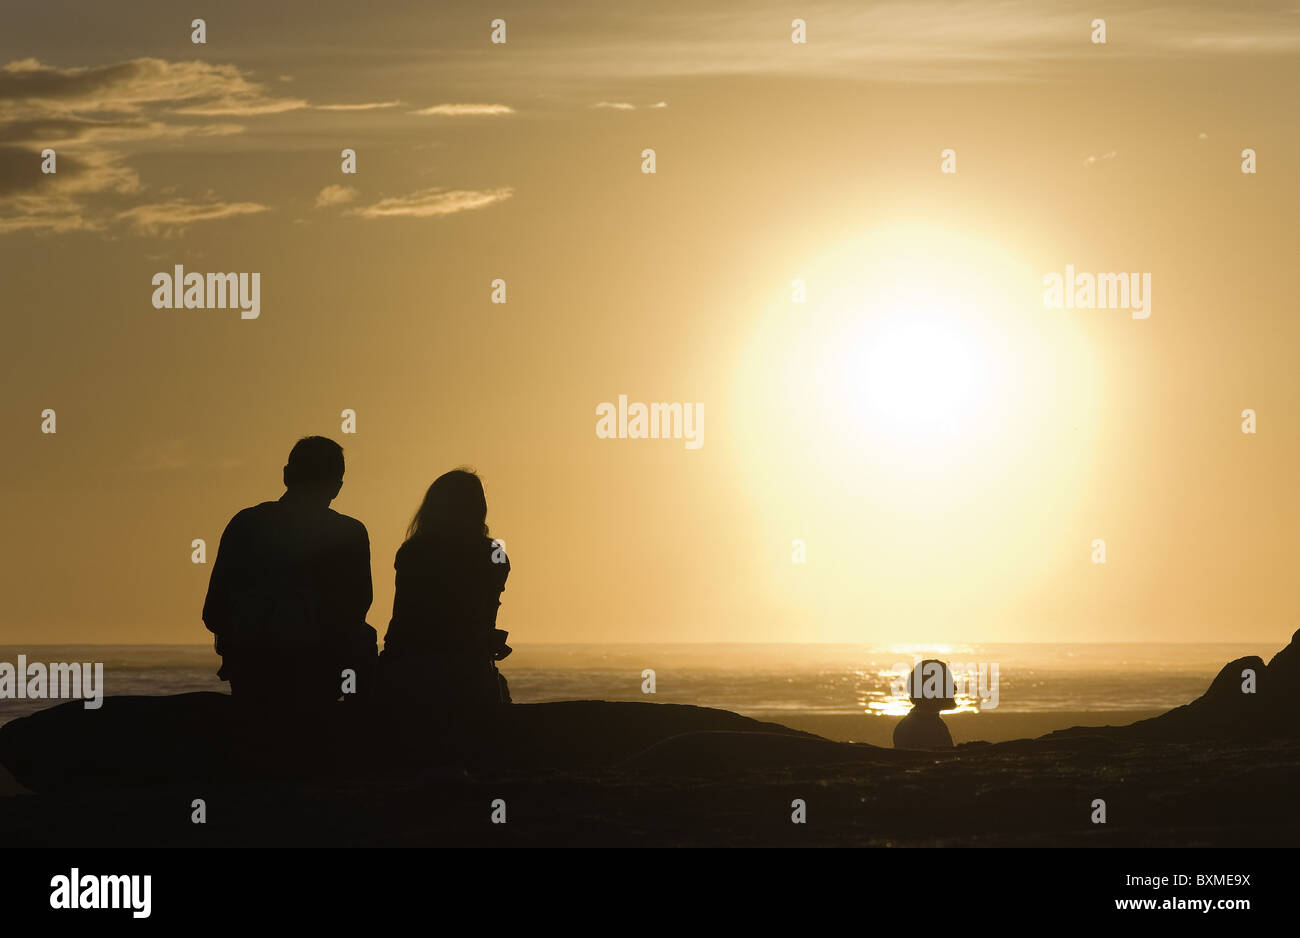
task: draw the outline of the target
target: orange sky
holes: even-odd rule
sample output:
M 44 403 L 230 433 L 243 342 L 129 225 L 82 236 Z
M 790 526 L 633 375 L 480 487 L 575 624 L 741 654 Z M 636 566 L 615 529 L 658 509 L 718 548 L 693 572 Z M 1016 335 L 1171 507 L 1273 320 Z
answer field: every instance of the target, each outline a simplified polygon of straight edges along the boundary
M 1130 4 L 815 4 L 806 9 L 809 43 L 792 44 L 786 5 L 669 3 L 647 10 L 502 4 L 508 42 L 490 44 L 490 18 L 469 6 L 231 3 L 208 15 L 208 44 L 190 43 L 189 14 L 157 2 L 132 12 L 49 2 L 10 12 L 0 38 L 0 277 L 6 341 L 0 347 L 0 514 L 4 519 L 0 642 L 197 642 L 209 567 L 190 563 L 191 539 L 216 540 L 235 510 L 280 495 L 280 469 L 295 438 L 321 432 L 344 444 L 349 470 L 336 507 L 369 527 L 376 595 L 369 620 L 383 634 L 392 605 L 392 556 L 427 483 L 456 464 L 477 466 L 513 564 L 500 619 L 516 641 L 1254 641 L 1290 636 L 1299 509 L 1293 265 L 1300 135 L 1294 118 L 1300 19 L 1279 5 L 1147 7 Z M 154 309 L 151 277 L 180 263 L 188 270 L 260 272 L 261 316 L 216 309 Z M 1044 309 L 1042 276 L 1075 269 L 1151 273 L 1152 312 Z M 619 397 L 704 404 L 703 441 L 597 439 L 595 407 Z M 42 177 L 39 152 L 56 148 L 59 173 Z M 357 150 L 358 174 L 340 173 L 341 149 Z M 1095 17 L 1107 18 L 1107 45 L 1088 41 Z M 1239 171 L 1245 147 L 1258 152 L 1258 174 Z M 507 280 L 507 304 L 489 302 L 494 278 Z M 357 411 L 357 434 L 339 432 L 344 408 Z M 40 433 L 43 409 L 57 411 L 57 434 Z M 1244 408 L 1258 412 L 1258 433 L 1240 432 Z M 957 173 L 940 173 L 942 149 L 956 150 Z M 644 148 L 656 149 L 657 174 L 640 172 Z M 1107 563 L 1092 563 L 1093 539 L 1107 541 Z M 807 281 L 808 302 L 791 302 L 793 280 Z

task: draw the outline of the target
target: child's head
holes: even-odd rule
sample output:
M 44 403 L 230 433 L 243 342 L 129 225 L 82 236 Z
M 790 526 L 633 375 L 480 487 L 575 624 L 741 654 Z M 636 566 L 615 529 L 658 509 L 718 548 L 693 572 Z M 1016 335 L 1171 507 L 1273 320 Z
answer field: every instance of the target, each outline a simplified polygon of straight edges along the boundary
M 926 712 L 937 712 L 955 707 L 955 683 L 950 670 L 945 663 L 936 659 L 927 659 L 918 663 L 910 672 L 907 681 L 908 695 L 917 711 Z

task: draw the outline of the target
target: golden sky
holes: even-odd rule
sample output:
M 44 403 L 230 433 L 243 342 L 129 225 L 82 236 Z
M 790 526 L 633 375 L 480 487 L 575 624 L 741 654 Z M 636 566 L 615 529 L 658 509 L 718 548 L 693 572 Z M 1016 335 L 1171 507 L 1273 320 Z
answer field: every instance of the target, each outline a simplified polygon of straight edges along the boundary
M 330 3 L 233 2 L 181 13 L 173 3 L 10 5 L 0 32 L 0 282 L 3 286 L 0 642 L 206 642 L 199 613 L 210 567 L 191 564 L 191 539 L 206 538 L 211 560 L 224 524 L 239 508 L 278 496 L 284 457 L 297 437 L 320 432 L 343 443 L 349 468 L 336 508 L 369 527 L 375 585 L 370 621 L 383 634 L 392 606 L 392 556 L 428 482 L 454 465 L 475 465 L 488 487 L 489 521 L 513 560 L 500 621 L 516 641 L 1283 641 L 1294 628 L 1299 400 L 1292 362 L 1300 337 L 1293 281 L 1299 160 L 1300 11 L 1286 5 L 999 2 L 555 4 Z M 190 272 L 260 272 L 261 315 L 248 321 L 231 309 L 154 309 L 151 277 L 180 263 Z M 703 442 L 596 438 L 596 406 L 619 398 L 703 404 Z M 1076 271 L 1150 273 L 1152 313 L 1044 307 L 1043 275 Z M 207 43 L 191 43 L 192 16 L 206 16 Z M 807 43 L 791 43 L 791 17 L 807 20 Z M 56 149 L 58 173 L 40 173 L 43 148 Z M 507 21 L 506 43 L 489 42 L 493 17 Z M 340 172 L 342 149 L 357 151 L 357 174 Z M 339 432 L 344 408 L 357 412 L 357 434 Z M 491 303 L 493 279 L 506 280 L 508 303 Z M 1244 148 L 1257 151 L 1258 172 L 1241 173 Z M 57 411 L 57 433 L 40 432 L 45 408 Z M 1107 43 L 1091 42 L 1095 18 L 1106 19 Z M 656 174 L 642 173 L 643 149 L 656 150 Z M 1257 433 L 1242 433 L 1244 409 L 1257 412 Z M 957 172 L 941 173 L 941 151 L 952 148 Z

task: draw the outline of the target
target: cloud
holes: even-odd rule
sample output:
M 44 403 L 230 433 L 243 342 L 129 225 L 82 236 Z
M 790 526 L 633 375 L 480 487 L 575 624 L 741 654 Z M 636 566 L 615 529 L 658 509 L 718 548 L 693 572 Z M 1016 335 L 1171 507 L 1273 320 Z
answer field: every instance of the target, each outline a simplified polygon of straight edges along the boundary
M 1214 4 L 1204 1 L 1176 5 L 1144 3 L 1090 5 L 1079 0 L 998 0 L 982 4 L 959 0 L 876 0 L 848 5 L 841 0 L 802 0 L 796 15 L 776 0 L 753 0 L 742 17 L 729 10 L 705 11 L 681 0 L 656 5 L 655 15 L 628 27 L 628 13 L 614 5 L 586 13 L 582 30 L 575 29 L 533 59 L 533 74 L 578 82 L 653 80 L 688 76 L 793 75 L 899 83 L 971 81 L 1036 81 L 1075 68 L 1092 75 L 1099 48 L 1089 41 L 1090 21 L 1114 9 L 1110 45 L 1102 48 L 1108 60 L 1201 59 L 1207 56 L 1282 56 L 1300 51 L 1300 19 L 1291 3 Z M 791 43 L 791 15 L 807 20 L 807 44 Z
M 74 210 L 61 211 L 42 205 L 39 211 L 25 212 L 10 218 L 0 218 L 0 234 L 24 231 L 33 231 L 49 233 L 61 233 L 79 231 L 97 231 L 103 226 L 84 217 Z
M 302 99 L 268 97 L 262 85 L 248 81 L 235 66 L 199 62 L 174 62 L 153 58 L 141 58 L 103 66 L 72 68 L 49 67 L 35 59 L 17 60 L 0 67 L 0 104 L 25 106 L 64 113 L 115 112 L 135 113 L 148 105 L 171 105 L 177 114 L 214 115 L 277 113 L 308 106 Z
M 433 217 L 483 208 L 510 198 L 513 194 L 513 188 L 503 187 L 487 190 L 452 190 L 433 188 L 418 191 L 405 196 L 386 198 L 372 205 L 349 210 L 347 214 L 368 218 L 412 217 Z
M 301 99 L 285 99 L 229 97 L 175 109 L 175 113 L 192 116 L 246 116 L 276 114 L 308 107 L 308 103 Z
M 146 443 L 137 449 L 129 458 L 125 466 L 128 471 L 148 473 L 173 471 L 188 468 L 191 464 L 190 447 L 181 439 L 170 440 Z
M 345 204 L 352 201 L 358 196 L 359 192 L 356 188 L 340 185 L 330 185 L 323 188 L 317 195 L 315 201 L 315 207 L 320 208 L 335 205 Z
M 1086 167 L 1094 165 L 1101 161 L 1115 159 L 1117 152 L 1112 150 L 1100 156 L 1090 155 L 1084 159 L 1083 164 Z
M 638 105 L 627 102 L 617 102 L 601 101 L 591 105 L 592 109 L 607 109 L 623 111 L 639 110 Z M 654 104 L 643 106 L 647 109 L 661 109 L 667 107 L 667 101 L 660 101 Z
M 136 171 L 125 162 L 130 154 L 159 141 L 240 134 L 245 127 L 231 122 L 177 122 L 172 115 L 200 116 L 273 114 L 306 106 L 305 100 L 272 97 L 233 66 L 143 58 L 94 67 L 55 67 L 30 58 L 0 65 L 0 234 L 19 231 L 56 232 L 104 230 L 115 221 L 128 221 L 139 231 L 173 230 L 157 206 L 175 206 L 187 203 L 160 203 L 124 213 L 103 203 L 139 193 L 145 188 Z M 57 173 L 42 174 L 40 152 L 48 147 L 57 152 Z M 207 215 L 208 208 L 191 215 L 189 222 L 225 214 Z M 251 203 L 213 203 L 240 206 L 234 212 L 243 214 Z
M 515 113 L 513 108 L 500 104 L 477 104 L 460 103 L 456 104 L 441 104 L 412 112 L 413 114 L 425 116 L 495 116 Z
M 227 456 L 216 458 L 198 451 L 189 440 L 174 438 L 144 443 L 135 449 L 119 469 L 127 472 L 142 473 L 164 473 L 191 469 L 228 471 L 243 465 L 243 460 Z
M 116 218 L 129 222 L 138 234 L 172 237 L 183 233 L 186 228 L 195 223 L 260 213 L 269 210 L 267 206 L 250 202 L 230 202 L 212 201 L 204 203 L 191 202 L 183 200 L 172 201 L 136 206 L 117 214 Z
M 1292 53 L 1300 49 L 1300 38 L 1292 27 L 1291 31 L 1277 34 L 1247 31 L 1233 35 L 1202 35 L 1169 37 L 1167 43 L 1171 48 L 1189 53 L 1210 53 L 1230 55 L 1256 55 Z
M 391 108 L 401 105 L 401 101 L 397 100 L 383 102 L 374 102 L 354 104 L 344 104 L 316 105 L 315 108 L 319 110 L 334 111 L 360 111 Z

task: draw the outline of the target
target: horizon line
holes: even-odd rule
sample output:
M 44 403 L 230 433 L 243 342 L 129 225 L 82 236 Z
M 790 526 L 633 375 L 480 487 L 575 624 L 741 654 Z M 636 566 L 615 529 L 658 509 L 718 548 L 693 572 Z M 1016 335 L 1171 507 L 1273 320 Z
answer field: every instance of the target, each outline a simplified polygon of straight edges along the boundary
M 888 644 L 902 644 L 922 649 L 938 645 L 1208 645 L 1258 644 L 1275 641 L 1275 639 L 1245 639 L 1192 641 L 1186 640 L 1168 641 L 1102 640 L 1080 641 L 1025 641 L 1005 640 L 993 641 L 877 642 L 815 641 L 627 641 L 619 642 L 581 641 L 516 642 L 514 648 L 583 645 L 617 647 L 654 645 L 697 646 L 782 646 L 789 645 L 862 646 Z M 16 648 L 23 644 L 32 647 L 169 647 L 182 648 L 211 647 L 211 642 L 54 642 L 0 643 L 0 648 Z

